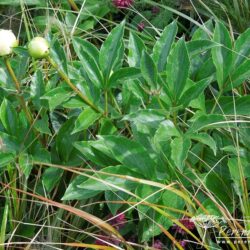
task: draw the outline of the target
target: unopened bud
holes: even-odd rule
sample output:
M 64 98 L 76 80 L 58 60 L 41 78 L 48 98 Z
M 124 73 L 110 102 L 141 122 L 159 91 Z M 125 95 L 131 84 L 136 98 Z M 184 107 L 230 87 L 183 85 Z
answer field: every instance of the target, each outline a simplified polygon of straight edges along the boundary
M 30 41 L 28 45 L 28 49 L 30 56 L 31 56 L 36 59 L 40 59 L 44 58 L 49 55 L 49 44 L 47 40 L 41 37 L 35 37 Z
M 14 47 L 18 46 L 18 39 L 17 41 L 16 37 L 11 30 L 8 30 L 0 29 L 0 56 L 5 56 L 11 54 Z

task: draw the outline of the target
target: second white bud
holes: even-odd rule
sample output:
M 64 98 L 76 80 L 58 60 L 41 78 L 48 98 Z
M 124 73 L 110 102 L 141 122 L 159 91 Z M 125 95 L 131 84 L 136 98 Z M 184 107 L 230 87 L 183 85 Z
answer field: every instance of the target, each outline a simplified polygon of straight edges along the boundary
M 28 49 L 30 56 L 31 56 L 36 59 L 40 59 L 44 58 L 49 55 L 49 44 L 47 40 L 42 37 L 35 37 L 30 41 L 28 45 Z

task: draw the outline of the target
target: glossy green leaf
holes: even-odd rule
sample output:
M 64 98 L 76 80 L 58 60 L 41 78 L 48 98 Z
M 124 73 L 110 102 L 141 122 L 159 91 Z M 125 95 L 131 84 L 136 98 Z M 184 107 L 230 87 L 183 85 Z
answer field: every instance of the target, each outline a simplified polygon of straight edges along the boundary
M 16 57 L 11 58 L 10 61 L 11 64 L 17 78 L 18 79 L 22 79 L 25 77 L 27 70 L 28 72 L 29 66 L 29 55 L 26 49 L 22 47 L 17 47 L 13 49 L 13 50 L 16 55 Z
M 161 123 L 155 134 L 154 138 L 155 142 L 159 143 L 159 142 L 163 141 L 167 141 L 172 137 L 180 137 L 181 135 L 180 131 L 175 127 L 174 123 L 170 120 L 166 120 Z
M 83 189 L 78 187 L 80 184 L 87 180 L 87 177 L 80 175 L 78 175 L 69 185 L 66 190 L 63 197 L 62 196 L 62 200 L 83 200 L 88 199 L 95 196 L 99 193 L 99 191 L 93 190 L 83 190 Z
M 123 41 L 122 41 L 121 45 L 118 49 L 117 57 L 116 57 L 114 66 L 110 74 L 110 76 L 112 72 L 115 72 L 123 67 L 123 65 L 125 57 L 125 47 Z
M 45 106 L 46 101 L 42 100 L 39 98 L 45 94 L 45 84 L 43 79 L 43 75 L 41 71 L 39 70 L 37 70 L 33 76 L 32 79 L 30 87 L 30 93 L 32 100 L 37 109 L 41 108 L 41 106 Z
M 102 191 L 111 190 L 116 191 L 120 189 L 118 188 L 123 188 L 129 190 L 133 189 L 137 186 L 136 182 L 129 181 L 123 178 L 121 178 L 110 175 L 104 174 L 107 173 L 121 175 L 131 176 L 138 177 L 138 174 L 134 173 L 128 167 L 122 166 L 109 166 L 111 167 L 103 168 L 99 174 L 98 172 L 93 175 L 94 178 L 90 178 L 86 181 L 78 185 L 79 188 L 98 191 Z
M 103 140 L 96 140 L 94 141 L 84 141 L 76 142 L 74 143 L 74 147 L 81 152 L 87 160 L 91 161 L 99 166 L 108 166 L 112 165 L 114 166 L 119 164 L 119 161 L 115 160 L 111 151 L 108 149 Z
M 191 146 L 191 142 L 190 139 L 183 137 L 177 137 L 173 139 L 171 143 L 171 158 L 176 166 L 180 169 L 179 170 L 183 171 L 184 167 L 185 160 L 186 160 L 188 156 L 188 152 Z
M 59 86 L 49 91 L 44 95 L 40 98 L 43 99 L 48 100 L 49 106 L 51 110 L 55 109 L 55 108 L 63 103 L 69 99 L 74 94 L 70 88 L 66 87 Z
M 211 77 L 202 80 L 196 83 L 183 93 L 183 94 L 180 99 L 178 103 L 179 105 L 183 105 L 183 107 L 185 107 L 189 105 L 191 101 L 195 100 L 197 98 L 202 94 L 205 89 L 210 83 L 212 79 L 211 80 Z
M 187 41 L 187 46 L 188 52 L 190 57 L 203 53 L 208 50 L 214 47 L 219 46 L 218 44 L 213 41 L 209 40 L 196 40 L 188 42 Z
M 57 38 L 53 38 L 51 42 L 52 46 L 50 50 L 50 56 L 54 61 L 60 69 L 61 70 L 66 74 L 68 74 L 67 59 L 65 52 L 58 39 Z
M 216 154 L 217 149 L 215 140 L 208 134 L 206 133 L 200 133 L 198 134 L 194 134 L 190 135 L 190 138 L 193 140 L 195 140 L 204 144 L 210 147 L 210 148 L 213 152 L 215 156 Z
M 18 138 L 10 135 L 6 133 L 0 131 L 0 142 L 1 150 L 6 151 L 14 152 L 18 152 L 20 150 L 21 138 Z
M 125 23 L 124 21 L 120 24 L 110 32 L 108 36 L 104 42 L 100 50 L 99 60 L 100 66 L 102 70 L 105 77 L 109 77 L 111 71 L 114 67 L 118 56 L 120 51 L 119 50 L 122 45 L 122 40 L 124 31 L 124 27 Z
M 199 116 L 195 121 L 194 120 L 188 131 L 189 133 L 198 132 L 198 131 L 210 128 L 210 129 L 214 127 L 219 127 L 219 125 L 220 123 L 225 126 L 227 126 L 226 120 L 224 116 L 223 115 L 215 114 L 209 114 L 207 115 L 203 115 Z
M 82 108 L 87 106 L 79 96 L 74 96 L 76 97 L 72 97 L 62 104 L 63 107 L 69 109 Z
M 0 169 L 4 167 L 15 160 L 15 155 L 13 153 L 7 152 L 0 152 Z
M 33 161 L 36 162 L 36 161 L 38 162 L 51 163 L 51 160 L 52 152 L 50 152 L 47 150 L 43 148 L 38 148 L 33 152 L 32 157 Z
M 213 25 L 213 21 L 214 20 L 210 19 L 204 23 L 203 24 L 201 27 L 197 27 L 195 31 L 192 36 L 192 41 L 199 40 L 207 40 L 211 38 L 211 34 L 212 34 L 214 28 Z
M 140 200 L 145 200 L 145 202 L 148 202 L 152 204 L 158 204 L 156 203 L 160 200 L 162 193 L 158 188 L 152 186 L 146 185 L 139 185 L 136 189 L 134 193 L 142 199 L 138 199 L 138 202 L 140 202 Z M 145 218 L 145 216 L 147 212 L 150 208 L 149 206 L 142 205 L 138 205 L 137 207 L 139 214 L 140 219 Z
M 204 92 L 203 94 L 202 94 L 197 98 L 191 101 L 189 105 L 191 107 L 195 109 L 197 109 L 203 112 L 204 113 L 206 113 L 205 98 Z
M 166 191 L 162 192 L 162 198 L 161 196 L 162 203 L 166 206 L 170 208 L 178 209 L 179 210 L 183 210 L 183 209 L 185 205 L 185 201 L 179 196 L 173 192 L 169 190 L 164 190 Z M 171 215 L 175 218 L 179 218 L 182 216 L 179 213 L 175 212 L 170 209 L 167 209 L 167 213 Z
M 52 168 L 47 168 L 43 174 L 42 176 L 42 180 L 45 187 L 48 192 L 51 192 L 52 190 L 57 184 L 60 180 L 62 176 L 63 172 L 63 170 L 62 169 Z
M 115 192 L 107 190 L 105 192 L 105 200 L 107 201 L 107 205 L 112 214 L 115 215 L 118 213 L 119 213 L 120 208 L 124 205 L 123 204 L 124 201 L 129 199 L 130 195 L 122 191 L 117 191 Z M 117 202 L 118 203 L 111 203 L 113 202 L 111 201 L 117 201 Z M 118 202 L 122 202 L 119 204 Z M 111 202 L 109 202 L 110 200 Z
M 128 62 L 130 67 L 139 67 L 140 65 L 141 58 L 143 50 L 144 51 L 146 51 L 146 47 L 144 43 L 134 32 L 130 32 L 128 46 Z
M 240 97 L 238 97 L 224 96 L 220 98 L 219 103 L 219 107 L 218 104 L 214 110 L 214 113 L 228 115 L 243 115 L 248 116 L 250 115 L 249 104 L 250 100 L 250 96 L 248 95 Z M 207 111 L 210 112 L 214 105 L 214 101 L 207 101 L 206 104 Z
M 233 88 L 235 88 L 242 84 L 249 79 L 250 75 L 250 60 L 246 60 L 238 67 L 234 70 L 231 76 L 228 80 L 227 82 L 227 86 L 225 89 L 225 90 L 229 90 Z
M 144 175 L 144 176 L 152 178 L 155 174 L 155 164 L 154 160 L 150 157 L 146 149 L 139 143 L 135 141 L 130 140 L 124 137 L 118 136 L 100 136 L 100 138 L 104 140 L 104 143 L 107 147 L 112 153 L 114 158 L 118 161 L 125 165 L 127 167 L 134 171 Z
M 86 3 L 84 5 L 84 10 L 85 10 L 81 15 L 84 21 L 83 24 L 88 20 L 90 19 L 90 15 L 94 20 L 96 25 L 97 23 L 98 25 L 99 18 L 104 17 L 110 10 L 110 6 L 108 4 L 104 5 L 103 2 L 98 1 L 100 0 L 92 0 L 90 1 L 86 1 Z M 74 2 L 81 4 L 82 2 L 78 0 L 77 0 Z M 79 25 L 80 27 L 82 26 L 80 25 Z M 91 16 L 90 14 L 91 12 Z M 97 16 L 98 18 L 96 18 Z
M 42 119 L 36 120 L 34 126 L 36 130 L 43 134 L 45 134 L 52 135 L 49 127 L 49 121 L 47 116 L 43 116 Z
M 144 51 L 142 54 L 141 62 L 140 66 L 141 68 L 141 72 L 144 78 L 147 82 L 148 86 L 149 84 L 152 89 L 157 89 L 157 85 L 158 75 L 157 68 L 153 60 L 150 55 L 146 52 Z
M 0 86 L 5 86 L 12 89 L 14 88 L 14 84 L 12 79 L 10 75 L 9 75 L 5 65 L 4 64 L 0 64 Z
M 75 120 L 75 125 L 74 129 L 72 133 L 76 133 L 80 131 L 88 129 L 95 121 L 101 117 L 101 115 L 100 113 L 96 113 L 92 108 L 85 108 L 78 117 L 76 121 Z
M 219 46 L 212 48 L 212 56 L 214 64 L 216 68 L 216 73 L 218 84 L 220 89 L 222 89 L 225 87 L 224 84 L 230 72 L 232 65 L 232 57 L 233 59 L 232 50 L 232 43 L 231 38 L 229 32 L 226 28 L 221 22 L 217 22 L 215 28 L 214 35 L 214 39 L 213 37 L 214 42 L 218 43 Z
M 239 133 L 241 141 L 241 142 L 246 148 L 247 149 L 249 150 L 250 148 L 250 127 L 246 124 L 242 122 L 239 126 Z M 236 153 L 238 149 L 236 148 L 235 147 L 236 151 Z
M 91 55 L 90 52 L 86 51 L 81 47 L 75 46 L 75 50 L 82 64 L 82 66 L 86 72 L 89 78 L 96 87 L 99 88 L 103 85 L 103 78 L 99 67 L 94 57 L 94 56 Z
M 177 33 L 178 26 L 176 21 L 173 21 L 172 23 L 167 26 L 166 27 L 163 31 L 160 37 L 157 41 L 153 49 L 153 55 L 152 57 L 158 68 L 158 71 L 161 72 L 165 70 L 168 57 L 171 47 Z
M 101 118 L 101 126 L 99 132 L 100 135 L 111 135 L 117 133 L 117 129 L 113 123 L 111 119 L 107 118 L 103 118 L 102 120 Z
M 203 65 L 198 64 L 198 70 L 195 75 L 195 80 L 198 81 L 203 80 L 203 79 L 211 77 L 214 80 L 212 81 L 216 81 L 216 69 L 213 62 L 212 57 L 209 57 L 203 64 Z
M 10 102 L 6 99 L 4 99 L 1 104 L 0 109 L 0 120 L 4 127 L 7 132 L 11 135 L 17 135 L 19 132 L 19 126 L 17 113 L 15 109 Z
M 149 109 L 145 109 L 147 110 L 141 109 L 143 110 L 139 110 L 134 113 L 129 114 L 124 116 L 123 119 L 124 120 L 128 120 L 135 123 L 147 123 L 160 122 L 164 120 L 165 118 L 164 112 L 162 112 L 159 110 Z
M 234 61 L 234 65 L 237 70 L 237 67 L 243 63 L 244 61 L 249 60 L 250 52 L 250 46 L 249 42 L 250 36 L 250 28 L 248 28 L 244 33 L 240 34 L 240 35 L 237 39 L 235 43 L 235 48 Z
M 189 58 L 187 50 L 184 39 L 182 37 L 177 43 L 175 47 L 171 50 L 169 57 L 166 71 L 167 75 L 167 85 L 171 95 L 173 98 L 172 103 L 176 103 L 180 97 L 185 87 L 188 76 L 190 64 Z
M 98 49 L 91 43 L 85 40 L 78 37 L 74 37 L 72 41 L 73 43 L 74 49 L 77 54 L 79 59 L 81 60 L 82 56 L 81 53 L 82 49 L 84 51 L 95 60 L 95 62 L 98 66 L 99 53 Z
M 74 118 L 70 118 L 72 119 L 67 120 L 61 127 L 57 135 L 56 140 L 56 149 L 62 161 L 67 162 L 73 149 L 73 144 L 78 138 L 78 134 L 73 134 L 73 136 L 71 132 L 73 131 L 74 125 Z

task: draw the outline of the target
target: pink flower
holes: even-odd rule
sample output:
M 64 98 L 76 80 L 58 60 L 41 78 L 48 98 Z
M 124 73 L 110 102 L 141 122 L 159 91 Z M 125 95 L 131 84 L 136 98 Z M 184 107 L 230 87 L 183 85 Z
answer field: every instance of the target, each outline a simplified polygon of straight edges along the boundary
M 183 227 L 184 225 L 187 229 L 192 230 L 196 227 L 195 226 L 194 222 L 190 220 L 191 219 L 185 217 L 185 218 L 179 220 L 180 223 L 183 224 Z M 173 224 L 173 229 L 175 229 L 177 233 L 179 233 L 183 235 L 186 233 L 181 227 L 175 224 L 174 226 Z
M 179 242 L 182 247 L 185 248 L 185 247 L 187 243 L 185 240 L 182 240 Z
M 123 213 L 119 213 L 115 216 L 114 217 L 113 219 L 111 214 L 109 217 L 110 219 L 108 222 L 118 230 L 124 226 L 126 222 L 125 214 Z
M 141 32 L 143 31 L 145 27 L 145 23 L 143 21 L 139 23 L 137 27 L 138 31 Z
M 161 250 L 163 249 L 163 243 L 158 239 L 156 240 L 155 240 L 152 246 L 153 248 Z
M 123 213 L 121 213 L 115 218 L 117 222 L 122 222 L 122 224 L 125 220 L 126 222 L 125 214 Z
M 115 7 L 120 8 L 127 8 L 131 6 L 133 4 L 134 0 L 113 0 L 113 5 L 114 3 Z

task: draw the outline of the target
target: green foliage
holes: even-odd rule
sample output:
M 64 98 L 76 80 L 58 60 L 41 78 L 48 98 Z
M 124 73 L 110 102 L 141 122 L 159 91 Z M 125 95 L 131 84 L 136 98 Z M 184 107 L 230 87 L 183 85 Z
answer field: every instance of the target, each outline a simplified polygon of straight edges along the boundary
M 87 228 L 92 233 L 96 233 L 96 226 L 100 227 L 94 216 L 107 220 L 109 212 L 114 215 L 128 209 L 127 217 L 132 221 L 121 227 L 112 225 L 113 235 L 127 239 L 135 234 L 138 244 L 149 244 L 156 237 L 167 236 L 164 242 L 170 250 L 173 235 L 179 240 L 178 231 L 172 233 L 182 217 L 190 217 L 200 214 L 230 216 L 235 219 L 247 218 L 250 214 L 248 195 L 249 187 L 249 130 L 248 126 L 249 106 L 249 76 L 250 34 L 249 29 L 239 36 L 232 37 L 230 32 L 222 22 L 207 22 L 207 30 L 203 27 L 197 28 L 190 40 L 176 37 L 180 29 L 176 20 L 166 26 L 153 41 L 152 36 L 137 32 L 128 26 L 125 19 L 100 39 L 81 37 L 78 32 L 87 28 L 93 17 L 86 14 L 76 16 L 69 12 L 65 16 L 69 35 L 71 30 L 79 22 L 78 29 L 65 44 L 60 39 L 60 32 L 49 31 L 50 57 L 39 61 L 28 60 L 25 46 L 8 58 L 0 58 L 0 182 L 3 187 L 5 198 L 1 198 L 1 243 L 9 238 L 5 235 L 14 234 L 17 223 L 31 224 L 25 233 L 33 240 L 39 231 L 32 227 L 31 219 L 50 223 L 47 229 L 40 229 L 48 239 L 59 239 L 65 242 L 95 243 L 88 234 L 73 232 L 69 236 L 59 235 L 56 229 L 72 223 L 75 228 Z M 208 243 L 210 247 L 214 246 L 213 238 L 196 225 L 196 229 L 185 233 L 190 239 Z M 100 8 L 98 0 L 86 4 L 86 9 L 92 9 L 102 17 L 109 11 L 111 7 Z M 28 192 L 36 194 L 35 198 L 54 206 L 52 213 L 48 215 L 43 203 L 34 204 Z M 85 211 L 93 216 L 92 220 L 79 221 L 75 215 L 86 218 Z M 24 240 L 18 236 L 13 236 L 16 242 Z M 15 67 L 20 61 L 27 67 Z M 120 242 L 120 247 L 125 247 L 124 242 Z M 246 221 L 245 228 L 250 227 Z

